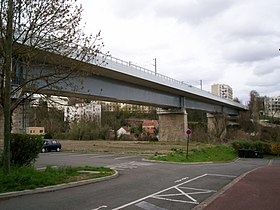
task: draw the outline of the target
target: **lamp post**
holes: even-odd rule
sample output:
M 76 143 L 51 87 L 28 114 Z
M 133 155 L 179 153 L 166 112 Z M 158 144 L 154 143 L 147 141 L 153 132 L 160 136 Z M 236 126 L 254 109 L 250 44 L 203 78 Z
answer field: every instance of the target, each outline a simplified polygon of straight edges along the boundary
M 157 63 L 156 58 L 152 59 L 154 60 L 155 74 L 157 74 Z

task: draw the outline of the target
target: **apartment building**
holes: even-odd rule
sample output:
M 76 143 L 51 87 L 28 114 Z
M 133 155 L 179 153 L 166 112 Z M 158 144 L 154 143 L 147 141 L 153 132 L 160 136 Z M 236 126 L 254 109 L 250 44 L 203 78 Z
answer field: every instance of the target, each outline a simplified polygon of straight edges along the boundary
M 265 115 L 271 117 L 280 118 L 280 96 L 276 96 L 274 97 L 264 97 L 264 109 Z
M 96 103 L 95 101 L 91 101 L 90 103 L 77 103 L 74 105 L 65 107 L 64 112 L 64 120 L 67 121 L 71 122 L 75 120 L 88 119 L 94 119 L 98 121 L 102 120 L 101 119 L 101 105 Z
M 220 96 L 220 97 L 228 99 L 233 100 L 233 92 L 232 88 L 228 85 L 224 84 L 215 84 L 211 86 L 211 93 L 215 95 Z

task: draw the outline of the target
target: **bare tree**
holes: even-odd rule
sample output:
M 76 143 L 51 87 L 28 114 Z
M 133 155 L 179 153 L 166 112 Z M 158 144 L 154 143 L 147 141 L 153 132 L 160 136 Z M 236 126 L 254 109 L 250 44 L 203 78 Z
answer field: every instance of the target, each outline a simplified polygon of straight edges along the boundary
M 254 90 L 253 89 L 250 93 L 249 109 L 251 116 L 252 121 L 253 121 L 254 131 L 256 134 L 259 130 L 259 123 L 258 125 L 260 118 L 260 111 L 263 105 L 263 101 L 258 92 Z
M 208 114 L 208 133 L 210 138 L 217 142 L 221 143 L 226 134 L 227 119 L 225 114 L 223 113 L 215 113 L 211 114 Z
M 12 113 L 21 103 L 29 98 L 35 93 L 37 93 L 47 88 L 58 89 L 63 87 L 58 84 L 69 78 L 81 73 L 78 69 L 83 62 L 91 61 L 97 57 L 103 45 L 100 35 L 100 31 L 97 35 L 86 36 L 81 25 L 81 19 L 82 7 L 74 0 L 0 0 L 0 91 L 0 105 L 4 112 L 4 173 L 9 174 L 9 155 L 10 145 L 11 117 Z

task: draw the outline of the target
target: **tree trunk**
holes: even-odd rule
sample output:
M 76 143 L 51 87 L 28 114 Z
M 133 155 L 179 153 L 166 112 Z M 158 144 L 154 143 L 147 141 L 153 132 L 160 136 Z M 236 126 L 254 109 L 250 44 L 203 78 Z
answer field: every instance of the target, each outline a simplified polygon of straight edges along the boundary
M 5 175 L 9 175 L 10 173 L 10 149 L 11 127 L 11 83 L 12 61 L 12 49 L 13 27 L 13 2 L 14 1 L 10 0 L 8 2 L 8 10 L 7 15 L 8 19 L 7 21 L 6 42 L 6 50 L 4 70 L 5 71 L 4 92 L 4 104 L 3 108 L 4 116 L 4 144 L 3 165 L 3 171 Z

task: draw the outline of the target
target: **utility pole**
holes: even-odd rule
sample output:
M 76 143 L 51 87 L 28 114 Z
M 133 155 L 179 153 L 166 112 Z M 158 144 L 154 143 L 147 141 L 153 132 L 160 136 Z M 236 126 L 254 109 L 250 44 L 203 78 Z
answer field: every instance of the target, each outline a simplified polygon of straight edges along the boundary
M 155 74 L 157 74 L 157 63 L 156 58 L 152 59 L 154 60 Z
M 200 80 L 200 87 L 202 91 L 202 80 Z

